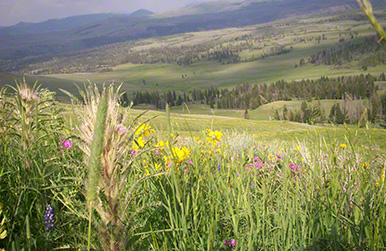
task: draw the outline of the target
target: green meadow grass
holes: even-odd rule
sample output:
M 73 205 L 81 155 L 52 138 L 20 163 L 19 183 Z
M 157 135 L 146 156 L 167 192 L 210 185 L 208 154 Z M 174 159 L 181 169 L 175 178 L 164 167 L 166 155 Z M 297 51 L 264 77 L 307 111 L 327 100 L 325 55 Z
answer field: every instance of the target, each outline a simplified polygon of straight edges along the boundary
M 123 83 L 122 89 L 129 92 L 138 91 L 152 91 L 156 89 L 160 91 L 175 90 L 179 92 L 206 88 L 214 86 L 221 88 L 231 88 L 241 83 L 267 83 L 283 79 L 288 80 L 312 79 L 324 76 L 334 77 L 343 75 L 362 74 L 378 74 L 385 71 L 385 66 L 369 67 L 367 71 L 363 71 L 357 66 L 358 62 L 352 62 L 349 68 L 338 69 L 325 65 L 314 66 L 309 64 L 297 68 L 293 67 L 303 58 L 306 60 L 313 54 L 324 49 L 333 47 L 341 37 L 350 40 L 351 34 L 358 33 L 358 37 L 363 36 L 373 35 L 374 31 L 361 21 L 346 20 L 322 23 L 318 23 L 321 17 L 310 17 L 301 20 L 293 19 L 270 23 L 275 29 L 265 28 L 260 30 L 256 28 L 263 27 L 267 24 L 237 28 L 189 33 L 165 37 L 145 39 L 142 44 L 134 48 L 134 50 L 145 51 L 151 48 L 157 48 L 167 46 L 173 46 L 192 45 L 214 41 L 225 46 L 229 44 L 237 45 L 239 42 L 231 40 L 244 35 L 249 35 L 261 39 L 260 43 L 253 41 L 254 45 L 263 45 L 263 49 L 250 51 L 246 50 L 241 53 L 241 59 L 248 59 L 253 55 L 258 58 L 264 52 L 277 45 L 293 46 L 293 50 L 286 54 L 273 56 L 255 61 L 235 64 L 222 65 L 216 61 L 209 61 L 203 60 L 194 62 L 189 66 L 179 66 L 175 64 L 124 64 L 113 67 L 114 72 L 61 74 L 30 76 L 26 76 L 29 83 L 38 79 L 43 85 L 63 96 L 58 88 L 63 88 L 73 93 L 77 93 L 77 89 L 73 83 L 80 85 L 89 81 L 100 86 L 104 83 Z M 19 75 L 0 73 L 0 86 L 14 83 L 13 77 L 23 78 Z M 295 38 L 314 38 L 311 42 L 304 43 L 294 42 Z M 319 45 L 314 39 L 323 34 L 327 36 L 328 40 L 321 40 Z M 275 25 L 288 22 L 289 26 L 275 27 Z M 182 78 L 182 74 L 187 76 Z M 266 38 L 262 39 L 263 34 Z
M 172 112 L 119 108 L 115 91 L 109 88 L 104 92 L 108 99 L 107 120 L 98 122 L 107 129 L 100 129 L 98 138 L 104 142 L 99 147 L 100 155 L 90 150 L 100 97 L 99 91 L 88 88 L 84 102 L 70 104 L 59 104 L 43 90 L 25 90 L 22 84 L 16 92 L 0 93 L 0 104 L 0 201 L 3 205 L 2 215 L 6 219 L 1 225 L 7 232 L 0 244 L 6 250 L 66 249 L 73 250 L 317 250 L 381 250 L 386 248 L 384 237 L 386 233 L 385 221 L 385 131 L 368 125 L 364 128 L 323 125 L 309 125 L 290 122 L 243 119 L 222 114 L 195 114 L 209 111 L 203 104 L 190 107 L 190 113 L 173 108 Z M 88 203 L 88 189 L 92 189 L 93 203 Z M 90 182 L 97 178 L 99 182 L 90 187 Z M 53 217 L 48 209 L 47 204 L 53 208 Z M 48 222 L 53 223 L 53 227 L 47 227 Z

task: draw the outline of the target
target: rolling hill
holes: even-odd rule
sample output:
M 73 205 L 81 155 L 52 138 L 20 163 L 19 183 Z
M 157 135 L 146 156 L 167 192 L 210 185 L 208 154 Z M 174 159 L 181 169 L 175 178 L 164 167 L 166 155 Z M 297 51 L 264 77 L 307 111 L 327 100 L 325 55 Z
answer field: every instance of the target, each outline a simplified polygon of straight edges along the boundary
M 335 11 L 345 9 L 357 8 L 357 2 L 350 0 L 337 1 L 333 0 L 283 0 L 279 1 L 252 1 L 234 2 L 222 1 L 205 3 L 188 7 L 165 15 L 153 15 L 148 11 L 140 11 L 131 15 L 102 14 L 73 17 L 62 20 L 51 20 L 37 24 L 21 24 L 11 27 L 0 28 L 0 71 L 17 71 L 33 62 L 40 62 L 50 59 L 59 54 L 73 51 L 82 50 L 119 42 L 144 38 L 163 36 L 196 31 L 220 29 L 231 27 L 238 27 L 269 22 L 295 16 L 315 13 Z M 386 7 L 386 2 L 381 0 L 373 1 L 374 7 Z M 10 61 L 14 63 L 18 60 L 22 60 L 13 67 L 5 69 L 2 65 Z M 62 30 L 67 26 L 70 30 Z M 29 34 L 25 34 L 27 29 Z

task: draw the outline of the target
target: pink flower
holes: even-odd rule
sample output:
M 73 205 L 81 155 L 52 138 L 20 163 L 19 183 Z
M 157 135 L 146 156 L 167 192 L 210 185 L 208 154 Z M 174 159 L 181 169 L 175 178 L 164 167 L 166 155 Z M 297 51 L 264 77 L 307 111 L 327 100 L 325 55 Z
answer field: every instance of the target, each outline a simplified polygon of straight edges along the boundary
M 190 160 L 187 162 L 192 165 L 193 165 L 193 162 Z
M 231 243 L 231 244 L 233 248 L 236 244 L 236 242 L 233 238 L 230 243 Z
M 260 168 L 262 167 L 262 164 L 257 162 L 255 162 L 255 167 Z
M 71 149 L 72 145 L 72 144 L 69 140 L 65 140 L 67 141 L 64 141 L 63 146 L 68 149 Z
M 296 165 L 292 163 L 289 164 L 290 169 L 295 171 L 296 170 L 301 170 L 302 167 L 298 165 Z
M 116 126 L 116 131 L 120 134 L 125 134 L 127 132 L 127 128 L 124 126 L 120 124 Z
M 228 241 L 224 241 L 224 245 L 229 246 L 230 242 Z
M 134 150 L 130 151 L 131 156 L 132 155 L 135 155 L 137 153 L 135 152 L 137 151 Z

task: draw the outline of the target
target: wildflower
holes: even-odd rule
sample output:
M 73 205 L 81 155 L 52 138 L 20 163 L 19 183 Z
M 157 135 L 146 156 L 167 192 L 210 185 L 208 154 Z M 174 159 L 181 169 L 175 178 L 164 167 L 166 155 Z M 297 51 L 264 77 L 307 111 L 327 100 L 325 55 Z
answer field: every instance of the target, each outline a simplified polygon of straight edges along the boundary
M 161 164 L 155 163 L 154 161 L 154 165 L 155 171 L 157 171 L 161 168 Z
M 343 143 L 338 146 L 343 149 L 347 149 L 347 145 Z
M 144 147 L 145 143 L 145 140 L 144 142 L 143 137 L 138 137 L 138 139 L 133 142 L 133 147 L 135 151 L 136 151 L 140 150 L 138 149 Z
M 151 134 L 155 132 L 155 130 L 150 128 L 152 127 L 147 124 L 142 124 L 135 133 L 137 135 L 139 135 L 139 137 L 149 136 Z
M 67 141 L 64 141 L 63 146 L 68 149 L 71 149 L 72 145 L 72 144 L 69 140 L 65 140 Z
M 233 239 L 230 241 L 224 241 L 224 245 L 229 247 L 230 246 L 235 247 L 236 243 L 237 242 Z
M 173 152 L 176 156 L 179 162 L 181 162 L 190 156 L 190 150 L 185 147 L 182 147 L 180 150 L 178 147 L 174 147 L 172 150 Z
M 51 204 L 47 204 L 46 206 L 46 210 L 44 214 L 45 224 L 45 230 L 48 231 L 52 230 L 52 229 L 54 226 L 54 222 L 55 222 L 54 218 L 53 209 L 50 205 Z
M 223 135 L 221 131 L 213 131 L 209 129 L 208 129 L 205 131 L 202 132 L 205 133 L 207 137 L 206 138 L 208 143 L 216 144 L 218 142 L 222 140 L 221 137 Z
M 379 187 L 380 185 L 379 181 L 378 183 L 377 181 L 375 184 L 376 187 Z
M 301 166 L 293 164 L 294 163 L 290 163 L 289 165 L 290 169 L 294 171 L 299 170 L 302 168 Z
M 127 128 L 124 126 L 120 124 L 119 123 L 116 127 L 116 130 L 118 133 L 123 135 L 124 134 L 127 132 Z
M 278 159 L 281 159 L 281 156 L 280 155 L 276 155 L 277 160 Z
M 132 155 L 135 155 L 137 153 L 135 152 L 137 151 L 134 150 L 130 151 L 131 156 Z
M 193 163 L 190 159 L 188 162 L 188 164 L 193 165 Z
M 251 180 L 250 186 L 251 188 L 255 188 L 256 187 L 252 181 Z
M 218 172 L 221 172 L 221 167 L 219 163 L 218 162 L 217 168 Z

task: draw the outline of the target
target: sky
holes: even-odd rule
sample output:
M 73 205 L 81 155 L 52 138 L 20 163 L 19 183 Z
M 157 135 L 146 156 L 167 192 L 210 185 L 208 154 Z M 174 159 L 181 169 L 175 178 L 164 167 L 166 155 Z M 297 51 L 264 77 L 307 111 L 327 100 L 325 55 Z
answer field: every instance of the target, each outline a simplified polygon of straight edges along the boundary
M 211 0 L 0 0 L 0 26 L 8 26 L 16 24 L 20 22 L 39 22 L 55 18 L 64 18 L 70 16 L 97 13 L 131 13 L 142 8 L 158 13 L 166 11 L 180 8 L 192 3 L 205 2 Z

